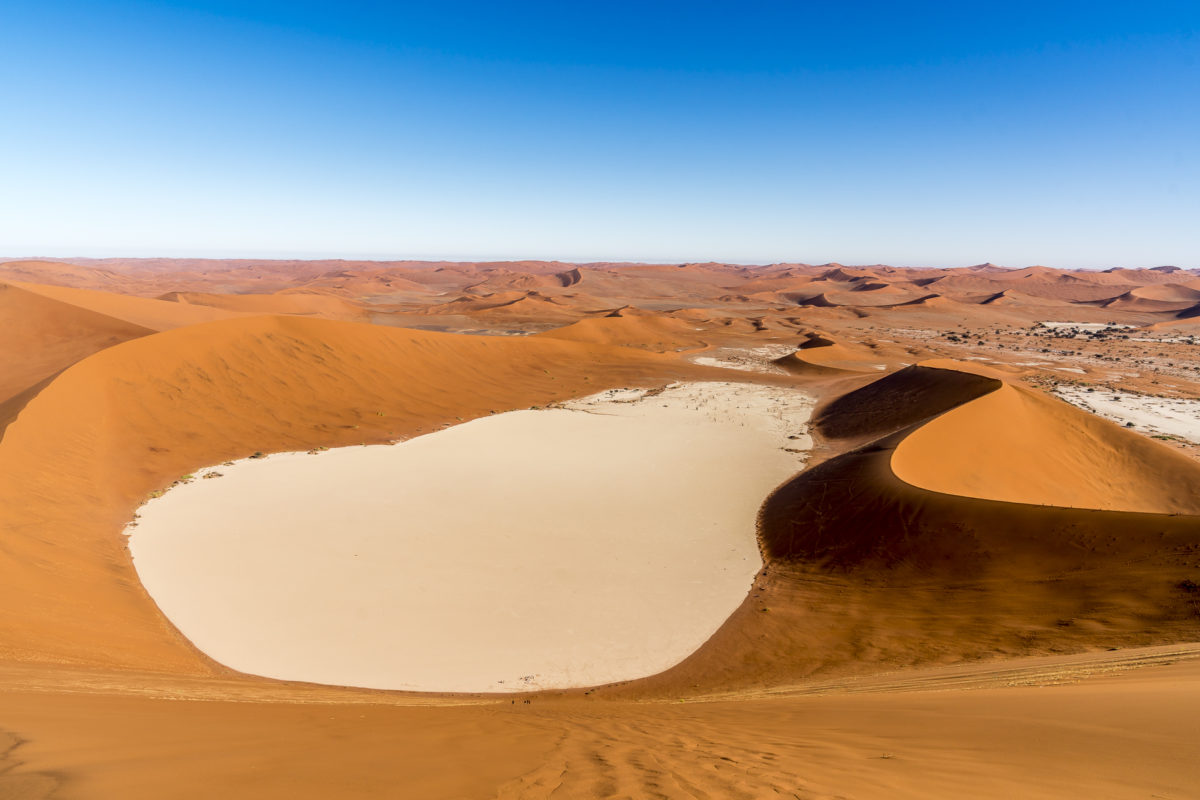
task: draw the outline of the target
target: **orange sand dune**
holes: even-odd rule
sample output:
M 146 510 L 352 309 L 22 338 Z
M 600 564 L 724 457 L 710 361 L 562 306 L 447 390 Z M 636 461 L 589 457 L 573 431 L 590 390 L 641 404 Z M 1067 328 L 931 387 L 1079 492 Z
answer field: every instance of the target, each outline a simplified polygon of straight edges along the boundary
M 958 470 L 1038 469 L 1036 459 L 1052 457 L 1050 450 L 1023 438 L 985 403 L 995 397 L 1010 405 L 1009 384 L 988 375 L 949 369 L 944 365 L 912 367 L 828 404 L 816 420 L 818 431 L 868 443 L 802 472 L 770 497 L 760 514 L 760 535 L 770 562 L 749 601 L 704 649 L 650 686 L 697 682 L 748 687 L 799 683 L 811 676 L 863 673 L 869 664 L 901 666 L 1173 641 L 1195 641 L 1200 632 L 1190 580 L 1200 566 L 1200 516 L 1042 506 L 1035 495 L 1013 503 L 930 490 L 901 479 L 891 467 L 908 447 L 927 457 L 922 475 L 953 482 Z M 980 438 L 983 419 L 1000 436 L 1013 433 L 1019 441 L 975 456 L 994 465 L 964 465 L 954 434 Z M 1105 476 L 1112 463 L 1089 463 L 1077 452 L 1070 473 L 1054 478 L 1083 492 Z M 1171 452 L 1150 442 L 1141 465 L 1162 474 L 1178 463 Z M 943 425 L 962 413 L 976 418 L 970 431 L 949 431 Z M 1047 425 L 1039 430 L 1061 447 L 1077 446 L 1069 434 L 1055 434 Z M 1157 492 L 1160 506 L 1169 501 L 1170 489 Z M 1194 463 L 1183 479 L 1194 480 Z M 937 437 L 921 436 L 928 427 Z
M 1045 271 L 1029 270 L 1001 273 L 971 274 L 952 273 L 925 285 L 928 290 L 948 295 L 992 293 L 1012 293 L 1012 297 L 1021 299 L 1036 297 L 1042 300 L 1052 300 L 1074 302 L 1099 300 L 1113 296 L 1113 284 L 1093 281 L 1092 276 L 1083 277 L 1042 268 Z M 1134 284 L 1124 286 L 1128 289 L 1134 288 Z
M 1166 514 L 1200 514 L 1200 464 L 1143 436 L 1123 430 L 1112 423 L 1063 402 L 1015 385 L 1007 384 L 986 395 L 956 409 L 915 431 L 897 446 L 891 464 L 897 476 L 913 485 L 939 492 L 1020 503 Z
M 1200 778 L 1194 754 L 1195 719 L 1200 712 L 1200 670 L 1192 654 L 1164 652 L 1152 665 L 1129 672 L 1122 663 L 1065 657 L 1023 661 L 1024 670 L 958 670 L 957 677 L 929 670 L 899 689 L 847 681 L 816 696 L 762 696 L 695 703 L 620 703 L 536 697 L 530 705 L 415 707 L 388 703 L 325 705 L 215 701 L 187 703 L 158 692 L 146 697 L 17 691 L 4 694 L 5 717 L 29 739 L 11 752 L 22 764 L 6 776 L 33 798 L 47 795 L 107 798 L 376 798 L 380 797 L 469 798 L 720 797 L 982 798 L 987 800 L 1089 798 L 1187 797 Z
M 193 306 L 165 301 L 93 290 L 56 286 L 14 283 L 12 285 L 47 298 L 105 315 L 156 331 L 160 331 L 203 322 L 229 318 L 238 314 L 234 312 L 200 306 Z
M 1056 306 L 1061 307 L 1070 305 L 1069 301 L 1052 298 L 1040 297 L 1013 289 L 1006 289 L 987 296 L 979 302 L 983 305 L 1023 306 Z
M 578 284 L 583 280 L 580 268 L 576 268 L 555 273 L 527 273 L 506 269 L 500 269 L 488 272 L 485 280 L 465 287 L 464 291 L 474 294 L 485 294 L 490 292 L 519 290 L 523 291 L 550 288 L 567 288 Z
M 120 344 L 84 359 L 58 376 L 26 405 L 0 441 L 0 521 L 8 557 L 0 563 L 0 656 L 206 671 L 210 669 L 164 622 L 135 580 L 119 530 L 146 494 L 201 466 L 261 451 L 291 450 L 404 436 L 433 425 L 585 393 L 613 383 L 672 373 L 672 364 L 653 354 L 560 341 L 457 336 L 294 317 L 254 317 L 186 327 Z
M 158 299 L 185 304 L 207 306 L 233 311 L 258 314 L 290 314 L 316 316 L 329 319 L 360 320 L 366 317 L 368 313 L 363 307 L 338 296 L 322 292 L 305 292 L 290 291 L 271 294 L 223 294 L 188 292 L 171 292 Z
M 1196 281 L 1185 283 L 1152 284 L 1132 290 L 1129 294 L 1137 298 L 1169 302 L 1195 302 L 1200 299 L 1200 282 Z
M 1139 312 L 1161 312 L 1182 311 L 1196 304 L 1200 297 L 1200 290 L 1177 284 L 1160 284 L 1137 288 L 1106 301 L 1102 305 L 1105 309 L 1116 310 L 1125 310 Z
M 110 316 L 50 298 L 16 284 L 0 283 L 0 318 L 4 322 L 5 336 L 0 352 L 0 402 L 5 401 L 84 357 L 117 343 L 152 333 L 150 329 Z
M 815 418 L 818 428 L 827 436 L 834 439 L 859 439 L 865 437 L 878 437 L 929 419 L 976 398 L 999 387 L 999 376 L 991 371 L 975 367 L 968 369 L 943 369 L 930 365 L 912 365 L 871 383 L 866 386 L 838 397 L 820 409 Z
M 704 345 L 705 330 L 687 321 L 660 314 L 625 308 L 613 311 L 603 316 L 587 318 L 563 327 L 540 333 L 535 336 L 581 342 L 641 348 L 658 352 L 674 351 L 679 349 Z
M 924 309 L 936 308 L 937 309 L 946 309 L 953 308 L 958 304 L 953 300 L 940 294 L 932 293 L 903 302 L 897 303 L 893 306 L 898 308 L 917 307 Z
M 484 315 L 494 318 L 523 319 L 543 321 L 571 319 L 576 318 L 582 313 L 560 298 L 548 296 L 533 290 L 527 291 L 503 291 L 476 297 L 465 295 L 431 307 L 428 312 L 432 315 Z
M 773 361 L 777 365 L 794 372 L 802 373 L 809 372 L 875 372 L 885 366 L 885 360 L 869 348 L 848 346 L 835 341 L 827 335 L 811 332 L 796 352 Z
M 790 343 L 819 322 L 831 344 L 801 348 L 804 359 L 880 352 L 893 364 L 933 353 L 1025 362 L 1094 346 L 1116 381 L 1126 372 L 1189 392 L 1190 345 L 1047 339 L 1025 333 L 1034 318 L 1188 325 L 1184 311 L 1132 311 L 1095 305 L 1125 293 L 1154 303 L 1197 280 L 1193 271 L 911 270 L 886 267 L 510 263 L 196 262 L 0 265 L 0 275 L 157 295 L 172 291 L 253 292 L 273 309 L 296 289 L 327 291 L 350 302 L 403 302 L 390 323 L 438 320 L 428 306 L 463 295 L 467 286 L 579 271 L 575 285 L 513 291 L 520 318 L 467 294 L 460 312 L 465 328 L 496 317 L 562 328 L 533 338 L 457 336 L 299 317 L 254 317 L 211 307 L 22 284 L 0 291 L 0 312 L 34 331 L 17 395 L 1 403 L 0 483 L 0 796 L 157 797 L 583 797 L 602 796 L 1105 797 L 1187 796 L 1200 781 L 1193 746 L 1200 674 L 1185 645 L 1145 653 L 1128 648 L 1199 640 L 1200 492 L 1195 461 L 1018 385 L 1011 372 L 932 360 L 880 378 L 857 371 L 745 374 L 745 379 L 823 393 L 811 465 L 767 497 L 758 522 L 765 565 L 743 603 L 700 651 L 660 676 L 581 692 L 511 699 L 400 695 L 266 681 L 230 672 L 203 657 L 164 619 L 138 583 L 120 531 L 143 498 L 200 466 L 255 453 L 387 441 L 498 411 L 549 403 L 619 385 L 655 386 L 708 373 L 670 352 L 721 332 L 735 342 Z M 912 286 L 950 301 L 894 308 L 861 306 L 882 284 Z M 949 340 L 946 328 L 993 326 L 967 345 Z M 1162 352 L 1152 373 L 1123 347 Z M 1021 302 L 974 305 L 998 292 Z M 827 307 L 794 302 L 823 294 Z M 1045 379 L 1035 362 L 1024 378 Z
M 0 262 L 0 280 L 99 289 L 113 288 L 122 282 L 122 275 L 111 271 L 63 262 L 39 260 L 19 260 Z

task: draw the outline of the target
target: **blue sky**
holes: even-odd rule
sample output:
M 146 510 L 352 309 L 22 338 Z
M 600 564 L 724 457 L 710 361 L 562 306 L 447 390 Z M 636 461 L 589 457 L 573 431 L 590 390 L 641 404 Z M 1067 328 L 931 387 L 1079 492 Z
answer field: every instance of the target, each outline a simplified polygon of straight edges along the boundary
M 1016 266 L 1200 266 L 1200 4 L 1193 2 L 820 3 L 714 2 L 383 3 L 263 2 L 0 2 L 0 255 L 138 255 L 389 258 L 520 258 L 771 261 L 963 265 L 986 260 Z

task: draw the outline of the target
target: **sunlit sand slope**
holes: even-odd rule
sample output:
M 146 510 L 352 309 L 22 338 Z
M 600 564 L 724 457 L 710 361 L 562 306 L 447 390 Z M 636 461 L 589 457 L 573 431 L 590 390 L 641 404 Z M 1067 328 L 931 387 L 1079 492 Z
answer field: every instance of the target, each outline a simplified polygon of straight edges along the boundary
M 50 298 L 14 284 L 0 283 L 0 317 L 3 321 L 4 334 L 0 349 L 0 403 L 86 356 L 115 344 L 152 333 L 151 329 L 115 317 Z
M 1200 635 L 1194 579 L 1200 566 L 1200 517 L 1183 514 L 1083 509 L 1041 504 L 1047 498 L 1035 484 L 1026 502 L 1005 502 L 921 488 L 899 478 L 892 468 L 897 451 L 928 428 L 1013 390 L 996 378 L 942 368 L 914 367 L 826 406 L 817 429 L 871 433 L 875 441 L 804 471 L 769 498 L 761 513 L 760 532 L 770 564 L 739 616 L 674 677 L 682 682 L 717 674 L 728 685 L 766 685 L 793 682 L 815 674 L 835 674 L 891 666 L 1170 641 L 1190 641 Z M 1022 453 L 1019 434 L 1010 442 L 993 442 L 995 465 L 955 461 L 956 436 L 924 441 L 929 464 L 939 464 L 933 447 L 942 446 L 948 470 L 1016 468 L 1049 457 L 1039 444 Z M 1149 495 L 1170 508 L 1169 474 L 1179 481 L 1192 481 L 1194 465 L 1178 463 L 1170 451 L 1127 443 L 1144 460 L 1128 467 L 1123 479 L 1138 486 L 1138 468 L 1161 477 L 1169 489 Z M 1115 465 L 1084 452 L 1072 453 L 1074 471 L 1061 475 L 1059 485 L 1085 487 L 1104 480 Z M 858 403 L 865 397 L 885 398 L 893 388 L 898 394 L 871 418 Z M 1064 431 L 1043 430 L 1050 444 L 1070 447 L 1069 417 Z M 1004 419 L 987 415 L 955 436 L 982 435 L 982 420 L 1000 426 Z M 1100 439 L 1116 449 L 1129 434 L 1114 427 Z M 901 399 L 920 399 L 922 408 Z
M 901 480 L 932 491 L 1018 503 L 1165 514 L 1200 514 L 1200 464 L 1151 440 L 1054 398 L 1008 383 L 914 431 L 896 447 L 890 466 Z
M 147 298 L 94 290 L 14 282 L 12 285 L 41 296 L 156 331 L 164 330 L 238 316 L 236 312 L 202 306 L 192 306 Z
M 865 347 L 850 347 L 824 335 L 810 334 L 795 352 L 776 360 L 774 364 L 799 373 L 807 373 L 875 372 L 885 368 L 885 361 Z
M 209 667 L 163 620 L 135 579 L 120 529 L 146 495 L 198 467 L 253 453 L 383 440 L 498 411 L 584 394 L 612 385 L 670 376 L 674 364 L 654 354 L 561 342 L 457 336 L 290 317 L 256 317 L 187 327 L 127 342 L 98 353 L 67 369 L 27 403 L 0 441 L 0 537 L 5 542 L 0 564 L 0 657 L 208 671 Z
M 341 297 L 322 291 L 287 291 L 270 294 L 228 294 L 189 292 L 169 292 L 158 299 L 186 305 L 205 306 L 239 312 L 263 314 L 291 314 L 352 321 L 363 321 L 368 313 L 366 309 Z

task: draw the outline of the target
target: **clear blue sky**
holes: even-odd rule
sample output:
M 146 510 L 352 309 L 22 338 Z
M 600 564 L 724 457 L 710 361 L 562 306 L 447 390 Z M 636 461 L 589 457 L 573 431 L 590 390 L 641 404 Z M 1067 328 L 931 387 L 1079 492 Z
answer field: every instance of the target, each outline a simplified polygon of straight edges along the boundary
M 781 261 L 954 265 L 984 262 L 1064 266 L 1200 265 L 1200 2 L 1184 2 L 680 2 L 560 0 L 556 2 L 75 2 L 0 0 L 0 255 L 146 255 L 520 258 Z

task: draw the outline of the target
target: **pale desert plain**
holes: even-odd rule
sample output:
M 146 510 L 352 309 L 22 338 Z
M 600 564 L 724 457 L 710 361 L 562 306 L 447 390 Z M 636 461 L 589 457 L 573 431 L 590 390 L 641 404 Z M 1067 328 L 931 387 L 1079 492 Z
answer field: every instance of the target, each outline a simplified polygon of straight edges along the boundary
M 1175 268 L 1085 270 L 708 263 L 391 262 L 80 258 L 0 261 L 0 703 L 0 798 L 1012 798 L 1191 798 L 1200 793 L 1200 271 Z

